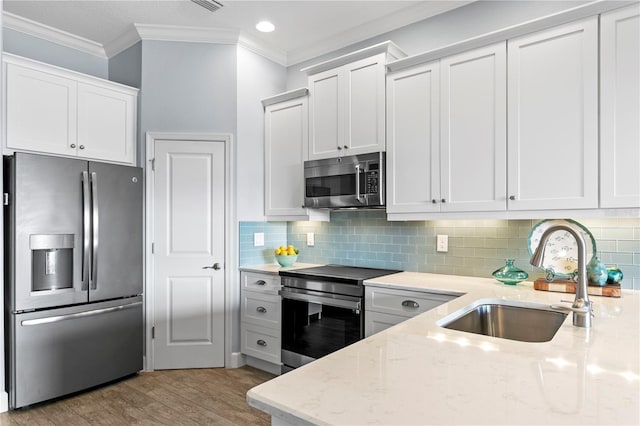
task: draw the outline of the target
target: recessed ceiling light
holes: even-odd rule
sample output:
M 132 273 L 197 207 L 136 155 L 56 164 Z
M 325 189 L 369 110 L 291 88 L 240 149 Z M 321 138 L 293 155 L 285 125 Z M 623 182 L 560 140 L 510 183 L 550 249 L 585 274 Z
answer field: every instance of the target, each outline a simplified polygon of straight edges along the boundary
M 261 32 L 271 32 L 275 30 L 275 27 L 271 22 L 267 21 L 261 21 L 256 25 L 256 29 Z

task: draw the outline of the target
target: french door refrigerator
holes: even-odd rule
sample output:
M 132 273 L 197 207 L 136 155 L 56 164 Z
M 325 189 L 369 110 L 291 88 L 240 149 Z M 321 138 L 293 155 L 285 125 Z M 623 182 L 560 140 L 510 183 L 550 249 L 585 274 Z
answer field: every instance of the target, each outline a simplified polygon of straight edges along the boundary
M 143 252 L 142 229 L 142 176 L 140 168 L 24 153 L 17 153 L 5 159 L 5 213 L 5 289 L 7 386 L 10 408 L 18 408 L 85 389 L 135 373 L 142 369 L 143 348 L 142 331 Z

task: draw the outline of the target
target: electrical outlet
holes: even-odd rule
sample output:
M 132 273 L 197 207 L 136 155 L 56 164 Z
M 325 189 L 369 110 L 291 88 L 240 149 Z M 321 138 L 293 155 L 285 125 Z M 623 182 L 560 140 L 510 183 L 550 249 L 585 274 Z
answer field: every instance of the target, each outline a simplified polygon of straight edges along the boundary
M 254 247 L 260 247 L 264 246 L 264 233 L 260 232 L 262 233 L 254 233 Z
M 437 235 L 437 242 L 436 251 L 439 252 L 448 252 L 448 235 Z
M 307 246 L 309 246 L 310 247 L 315 245 L 315 236 L 313 232 L 308 232 L 307 235 Z

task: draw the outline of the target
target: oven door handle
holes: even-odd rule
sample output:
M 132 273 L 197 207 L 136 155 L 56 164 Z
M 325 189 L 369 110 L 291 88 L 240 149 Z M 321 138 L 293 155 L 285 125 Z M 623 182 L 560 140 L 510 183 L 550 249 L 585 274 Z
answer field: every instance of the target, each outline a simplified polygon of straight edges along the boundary
M 361 302 L 348 300 L 325 297 L 315 295 L 296 293 L 290 292 L 286 290 L 280 290 L 280 294 L 283 298 L 319 304 L 330 306 L 355 310 L 361 310 Z

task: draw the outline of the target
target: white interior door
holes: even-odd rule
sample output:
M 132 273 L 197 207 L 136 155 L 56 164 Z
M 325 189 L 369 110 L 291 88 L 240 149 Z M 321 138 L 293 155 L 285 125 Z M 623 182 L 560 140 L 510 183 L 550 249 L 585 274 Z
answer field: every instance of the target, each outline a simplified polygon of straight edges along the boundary
M 153 369 L 224 367 L 224 284 L 225 157 L 225 142 L 157 140 L 155 144 L 154 221 L 153 229 L 155 247 L 153 260 L 154 290 L 154 314 Z M 215 264 L 221 269 L 212 269 Z

